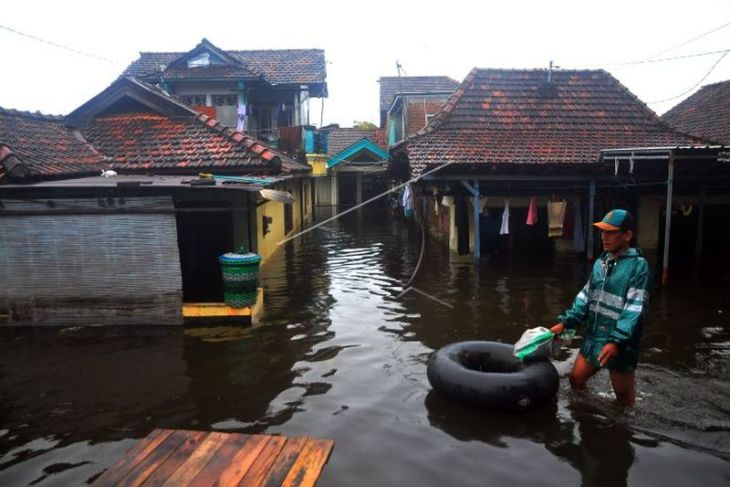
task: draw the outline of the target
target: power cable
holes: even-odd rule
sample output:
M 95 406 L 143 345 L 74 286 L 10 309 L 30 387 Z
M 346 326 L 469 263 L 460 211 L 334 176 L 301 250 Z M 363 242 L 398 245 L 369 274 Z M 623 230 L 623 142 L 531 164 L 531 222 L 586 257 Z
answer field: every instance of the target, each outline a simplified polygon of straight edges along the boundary
M 66 46 L 52 41 L 19 31 L 10 27 L 4 25 L 0 25 L 0 29 L 2 29 L 21 36 L 50 45 L 54 47 L 85 56 L 108 63 L 120 65 L 125 64 L 119 61 L 106 58 L 87 52 Z
M 655 58 L 668 52 L 691 43 L 695 41 L 705 37 L 726 27 L 730 25 L 730 21 L 724 24 L 711 30 L 687 40 L 679 44 L 672 46 L 657 53 L 647 59 Z
M 674 100 L 682 97 L 687 94 L 691 92 L 701 84 L 709 76 L 728 53 L 726 50 L 715 62 L 702 78 L 690 88 L 679 94 L 671 97 L 662 99 L 648 102 L 649 104 L 658 103 Z
M 721 50 L 711 51 L 676 56 L 656 59 L 648 59 L 633 61 L 613 63 L 596 64 L 579 67 L 563 67 L 563 69 L 579 69 L 602 68 L 626 66 L 646 64 L 671 61 L 682 59 L 705 56 L 730 52 L 730 49 L 725 49 Z

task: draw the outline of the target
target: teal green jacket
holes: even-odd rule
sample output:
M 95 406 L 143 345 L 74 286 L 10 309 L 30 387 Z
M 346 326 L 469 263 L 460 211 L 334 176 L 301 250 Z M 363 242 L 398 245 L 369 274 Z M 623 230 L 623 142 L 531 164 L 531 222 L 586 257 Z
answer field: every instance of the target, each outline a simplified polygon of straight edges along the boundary
M 637 346 L 641 331 L 641 318 L 647 309 L 648 301 L 648 291 L 650 275 L 648 263 L 640 251 L 634 248 L 629 248 L 615 260 L 605 251 L 594 263 L 589 280 L 576 297 L 570 308 L 558 318 L 569 329 L 574 329 L 581 323 L 585 322 L 589 325 L 587 335 L 598 335 L 607 342 L 613 342 L 621 346 L 633 341 Z

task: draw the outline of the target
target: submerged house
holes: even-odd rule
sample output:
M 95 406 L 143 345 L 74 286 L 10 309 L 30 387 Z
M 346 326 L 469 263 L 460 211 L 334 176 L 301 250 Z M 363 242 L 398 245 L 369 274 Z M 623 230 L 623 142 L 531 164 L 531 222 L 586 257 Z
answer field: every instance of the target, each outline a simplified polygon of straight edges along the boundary
M 602 70 L 573 71 L 473 69 L 425 128 L 390 148 L 390 170 L 401 178 L 420 177 L 417 190 L 424 201 L 422 216 L 431 232 L 448 244 L 454 258 L 479 259 L 484 253 L 547 250 L 585 251 L 590 259 L 598 248 L 589 223 L 612 207 L 628 208 L 638 216 L 638 243 L 643 249 L 660 250 L 672 224 L 663 208 L 693 204 L 703 190 L 727 215 L 730 203 L 726 182 L 729 166 L 723 163 L 722 146 L 672 129 L 610 74 Z M 687 227 L 676 225 L 670 235 L 679 241 Z M 692 234 L 712 225 L 700 220 Z M 528 224 L 531 200 L 534 219 Z M 676 161 L 677 171 L 670 171 Z
M 315 197 L 315 207 L 322 208 L 339 206 L 346 207 L 360 203 L 387 190 L 389 181 L 386 170 L 388 156 L 384 130 L 378 129 L 367 129 L 331 127 L 321 131 L 326 139 L 326 148 L 321 172 L 314 171 Z
M 124 76 L 66 117 L 52 117 L 6 110 L 0 113 L 0 261 L 0 315 L 4 324 L 92 325 L 97 324 L 181 324 L 181 302 L 223 301 L 218 255 L 240 248 L 257 252 L 265 258 L 276 249 L 280 240 L 312 217 L 310 169 L 256 139 L 194 110 L 145 82 Z
M 257 50 L 222 50 L 204 38 L 200 43 L 188 52 L 141 52 L 139 58 L 130 64 L 123 73 L 159 87 L 197 111 L 216 119 L 223 124 L 246 132 L 276 148 L 282 135 L 281 128 L 310 125 L 310 98 L 327 98 L 326 66 L 323 49 Z

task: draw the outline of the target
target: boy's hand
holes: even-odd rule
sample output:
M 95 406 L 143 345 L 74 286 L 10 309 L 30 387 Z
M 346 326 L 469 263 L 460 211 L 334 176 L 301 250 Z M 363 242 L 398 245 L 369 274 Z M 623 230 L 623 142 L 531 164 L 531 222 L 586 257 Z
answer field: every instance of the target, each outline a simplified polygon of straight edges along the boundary
M 610 360 L 618 354 L 618 346 L 614 343 L 607 343 L 602 349 L 598 357 L 598 360 L 601 366 L 605 366 Z
M 565 329 L 565 325 L 561 322 L 554 325 L 550 328 L 551 332 L 556 335 L 560 335 L 564 330 Z

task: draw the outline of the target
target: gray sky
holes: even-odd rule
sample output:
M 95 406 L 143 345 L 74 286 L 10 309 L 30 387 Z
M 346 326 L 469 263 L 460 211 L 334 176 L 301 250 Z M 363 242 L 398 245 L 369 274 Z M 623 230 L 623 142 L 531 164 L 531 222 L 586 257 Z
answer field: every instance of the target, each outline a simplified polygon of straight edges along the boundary
M 573 1 L 480 1 L 444 0 L 437 2 L 372 1 L 367 2 L 275 1 L 165 2 L 128 0 L 123 2 L 41 1 L 24 0 L 5 4 L 0 25 L 116 62 L 107 62 L 61 49 L 0 28 L 0 50 L 4 62 L 0 79 L 0 106 L 56 114 L 67 114 L 110 84 L 141 51 L 189 51 L 204 37 L 223 49 L 323 48 L 326 56 L 330 96 L 324 105 L 324 122 L 351 126 L 354 120 L 378 121 L 378 77 L 396 75 L 396 60 L 400 61 L 407 75 L 448 75 L 460 81 L 473 68 L 546 68 L 550 60 L 565 68 L 605 68 L 660 115 L 691 93 L 662 103 L 650 103 L 679 95 L 694 86 L 719 59 L 720 54 L 624 66 L 611 66 L 616 63 L 646 60 L 670 48 L 730 22 L 730 0 L 658 1 L 651 0 Z M 662 58 L 730 49 L 730 25 L 698 40 L 658 55 Z M 730 54 L 723 58 L 702 84 L 730 79 Z M 313 121 L 319 122 L 319 104 L 312 105 Z

